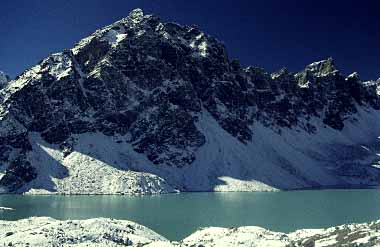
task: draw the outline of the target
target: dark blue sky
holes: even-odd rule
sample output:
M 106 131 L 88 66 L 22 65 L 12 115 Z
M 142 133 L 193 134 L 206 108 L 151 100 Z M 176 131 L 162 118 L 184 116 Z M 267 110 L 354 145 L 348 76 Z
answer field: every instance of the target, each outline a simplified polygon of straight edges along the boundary
M 14 76 L 20 73 L 51 53 L 72 47 L 74 43 L 101 27 L 109 24 L 127 15 L 133 8 L 140 7 L 147 13 L 154 13 L 169 21 L 173 21 L 183 24 L 196 24 L 208 33 L 225 42 L 231 58 L 238 58 L 243 65 L 252 65 L 264 67 L 267 71 L 274 71 L 284 66 L 293 71 L 301 70 L 308 63 L 332 56 L 343 73 L 358 71 L 363 79 L 377 79 L 380 75 L 380 0 L 346 0 L 342 1 L 312 0 L 305 1 L 295 0 L 268 0 L 264 1 L 246 0 L 207 0 L 49 0 L 1 0 L 0 29 L 0 69 Z

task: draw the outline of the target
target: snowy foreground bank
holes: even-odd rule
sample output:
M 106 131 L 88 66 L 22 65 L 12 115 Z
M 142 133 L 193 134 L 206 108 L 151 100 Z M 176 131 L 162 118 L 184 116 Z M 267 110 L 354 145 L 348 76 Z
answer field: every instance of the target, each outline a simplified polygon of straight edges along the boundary
M 41 217 L 15 221 L 0 221 L 0 246 L 151 246 L 189 246 L 261 246 L 279 247 L 300 246 L 380 246 L 380 221 L 370 223 L 345 225 L 325 229 L 301 230 L 288 234 L 270 231 L 263 228 L 250 226 L 230 229 L 213 227 L 202 229 L 194 233 L 180 242 L 171 242 L 162 236 L 145 227 L 130 221 L 99 218 L 100 219 L 81 220 L 59 221 L 51 218 Z

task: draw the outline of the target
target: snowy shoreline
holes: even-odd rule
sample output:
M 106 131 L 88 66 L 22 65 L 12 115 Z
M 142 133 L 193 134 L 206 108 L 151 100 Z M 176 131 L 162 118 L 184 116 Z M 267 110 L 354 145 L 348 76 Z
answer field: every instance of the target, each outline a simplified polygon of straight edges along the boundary
M 46 217 L 32 217 L 32 218 L 15 221 L 0 221 L 0 245 L 5 246 L 51 246 L 157 246 L 165 247 L 176 246 L 188 247 L 193 246 L 202 246 L 206 247 L 219 246 L 274 246 L 278 247 L 299 246 L 380 246 L 380 221 L 361 224 L 349 224 L 323 229 L 302 229 L 288 234 L 279 232 L 274 232 L 257 226 L 248 226 L 233 228 L 210 227 L 201 229 L 180 241 L 171 241 L 148 228 L 130 221 L 101 218 L 85 220 L 71 220 L 61 221 Z
M 357 186 L 351 185 L 343 186 L 345 185 L 337 185 L 335 186 L 319 186 L 309 187 L 290 189 L 273 189 L 251 190 L 237 190 L 201 191 L 181 191 L 177 190 L 169 191 L 151 192 L 133 193 L 96 193 L 83 193 L 79 192 L 75 193 L 65 192 L 52 192 L 45 190 L 37 190 L 33 189 L 29 191 L 21 193 L 0 193 L 0 195 L 27 195 L 34 196 L 32 195 L 50 196 L 54 195 L 55 196 L 137 196 L 135 197 L 148 196 L 173 195 L 178 194 L 204 193 L 245 193 L 266 192 L 270 193 L 279 192 L 291 192 L 308 191 L 331 190 L 373 190 L 380 189 L 380 186 L 358 185 Z

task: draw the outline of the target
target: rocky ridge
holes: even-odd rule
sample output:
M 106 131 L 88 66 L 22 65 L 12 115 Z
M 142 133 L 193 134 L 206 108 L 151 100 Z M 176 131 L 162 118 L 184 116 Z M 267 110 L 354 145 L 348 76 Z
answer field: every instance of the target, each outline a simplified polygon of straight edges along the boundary
M 379 185 L 380 174 L 377 156 L 379 128 L 373 126 L 380 119 L 380 81 L 362 82 L 356 72 L 348 76 L 341 75 L 332 58 L 310 64 L 301 72 L 293 73 L 284 68 L 271 74 L 258 67 L 242 68 L 238 61 L 229 59 L 224 44 L 193 26 L 185 26 L 164 21 L 154 15 L 146 15 L 138 8 L 125 18 L 97 31 L 68 50 L 51 55 L 7 84 L 0 92 L 0 192 L 73 193 L 160 193 L 182 191 L 240 190 L 244 191 L 286 189 L 334 185 Z

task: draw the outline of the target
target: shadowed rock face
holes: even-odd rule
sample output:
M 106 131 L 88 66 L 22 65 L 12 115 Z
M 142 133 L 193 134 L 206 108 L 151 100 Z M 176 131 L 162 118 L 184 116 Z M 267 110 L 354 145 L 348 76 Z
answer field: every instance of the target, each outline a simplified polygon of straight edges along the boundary
M 242 68 L 236 60 L 230 62 L 224 44 L 194 27 L 165 22 L 155 16 L 145 15 L 138 8 L 127 17 L 98 31 L 76 44 L 74 48 L 50 56 L 34 67 L 24 72 L 0 91 L 0 166 L 5 171 L 0 184 L 14 191 L 34 178 L 35 170 L 24 158 L 30 150 L 29 133 L 38 132 L 46 142 L 56 145 L 68 156 L 72 150 L 71 135 L 100 132 L 107 136 L 125 136 L 136 152 L 144 155 L 156 166 L 189 167 L 197 158 L 196 153 L 206 142 L 205 135 L 197 127 L 198 117 L 206 111 L 216 120 L 220 127 L 242 143 L 247 144 L 255 138 L 254 127 L 257 122 L 279 133 L 284 129 L 300 129 L 306 133 L 317 134 L 314 119 L 338 131 L 344 128 L 346 120 L 354 119 L 358 107 L 379 110 L 380 81 L 362 83 L 356 74 L 346 77 L 339 73 L 332 59 L 318 62 L 306 66 L 305 70 L 295 74 L 283 69 L 272 75 L 257 67 Z

